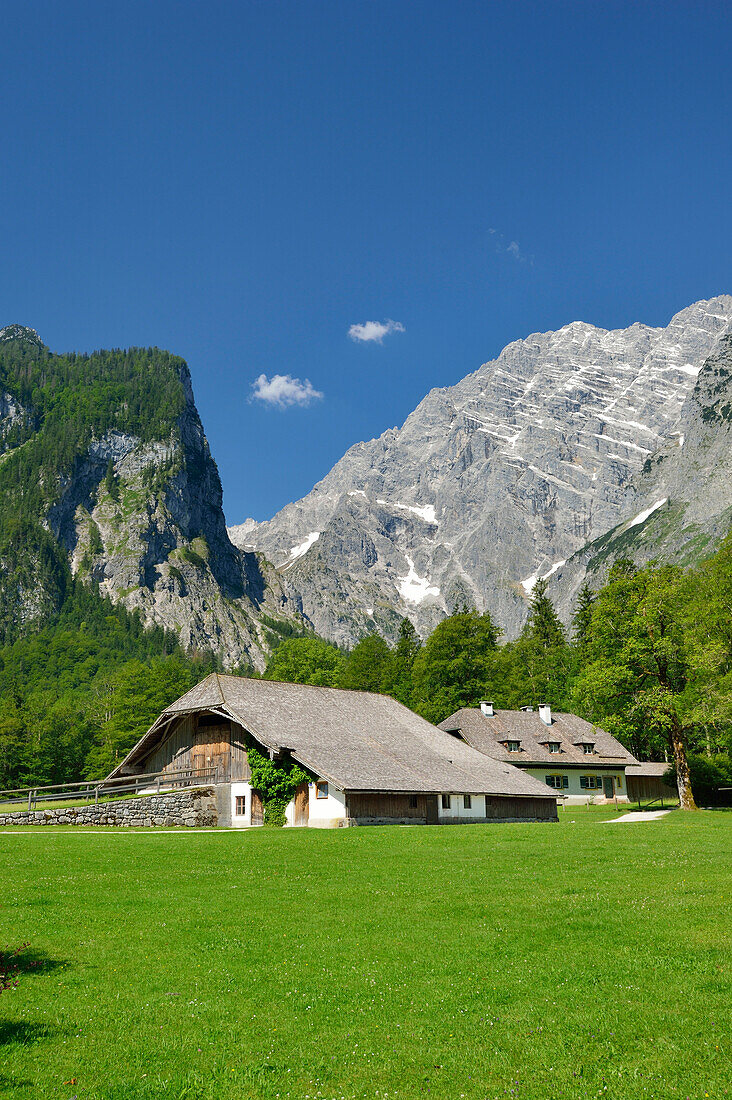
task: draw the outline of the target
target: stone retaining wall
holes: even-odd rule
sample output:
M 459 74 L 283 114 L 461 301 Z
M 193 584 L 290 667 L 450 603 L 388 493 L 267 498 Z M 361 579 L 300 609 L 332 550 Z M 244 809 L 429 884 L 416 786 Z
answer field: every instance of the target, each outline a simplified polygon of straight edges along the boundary
M 215 827 L 218 823 L 214 786 L 207 786 L 134 798 L 128 800 L 84 806 L 52 809 L 40 809 L 0 814 L 0 826 L 37 825 L 60 825 L 138 827 L 164 826 L 169 827 Z

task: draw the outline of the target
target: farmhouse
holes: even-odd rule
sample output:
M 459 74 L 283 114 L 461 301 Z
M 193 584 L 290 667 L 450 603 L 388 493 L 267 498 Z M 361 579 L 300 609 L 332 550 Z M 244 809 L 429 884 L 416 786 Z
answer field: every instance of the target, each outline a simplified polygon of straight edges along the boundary
M 556 795 L 547 786 L 508 763 L 494 760 L 430 724 L 393 699 L 376 694 L 243 678 L 213 673 L 167 709 L 108 778 L 139 774 L 185 775 L 216 786 L 219 825 L 246 826 L 263 824 L 262 793 L 252 787 L 249 753 L 252 749 L 285 767 L 295 761 L 312 779 L 298 788 L 286 811 L 288 825 L 328 827 L 350 824 L 475 822 L 498 820 L 557 820 Z
M 509 762 L 566 798 L 567 803 L 628 801 L 625 768 L 638 762 L 611 734 L 574 715 L 563 713 L 552 714 L 550 706 L 525 707 L 518 711 L 496 710 L 491 702 L 482 702 L 478 708 L 463 708 L 441 722 L 440 728 L 496 761 Z

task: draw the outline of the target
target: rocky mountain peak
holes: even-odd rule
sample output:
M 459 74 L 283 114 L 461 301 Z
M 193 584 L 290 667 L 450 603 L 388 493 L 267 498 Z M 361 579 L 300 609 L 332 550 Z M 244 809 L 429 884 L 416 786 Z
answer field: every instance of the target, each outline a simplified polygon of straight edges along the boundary
M 0 343 L 12 341 L 21 341 L 32 344 L 39 348 L 44 348 L 45 346 L 35 329 L 17 324 L 10 324 L 0 329 Z
M 402 615 L 408 615 L 423 633 L 464 600 L 492 612 L 510 636 L 520 628 L 535 577 L 557 574 L 568 557 L 621 521 L 628 506 L 628 488 L 647 460 L 679 433 L 683 408 L 705 360 L 712 355 L 732 324 L 732 297 L 724 295 L 695 303 L 674 316 L 665 328 L 635 323 L 626 329 L 608 330 L 576 320 L 554 332 L 536 333 L 508 345 L 500 355 L 452 386 L 431 390 L 399 430 L 391 429 L 375 440 L 354 445 L 308 496 L 290 505 L 266 523 L 230 529 L 232 540 L 263 551 L 278 567 L 284 584 L 320 632 L 346 643 L 375 628 L 392 635 Z

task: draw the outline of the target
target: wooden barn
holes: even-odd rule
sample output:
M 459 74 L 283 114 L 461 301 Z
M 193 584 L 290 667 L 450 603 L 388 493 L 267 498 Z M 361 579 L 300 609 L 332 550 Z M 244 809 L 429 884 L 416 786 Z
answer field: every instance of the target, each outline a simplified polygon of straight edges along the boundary
M 264 823 L 261 793 L 252 788 L 248 752 L 252 746 L 275 762 L 296 761 L 312 779 L 298 789 L 286 812 L 288 825 L 331 827 L 354 824 L 557 820 L 556 795 L 541 783 L 511 765 L 493 760 L 429 723 L 392 698 L 376 694 L 243 678 L 213 673 L 168 708 L 108 778 L 155 773 L 185 775 L 216 786 L 220 825 L 246 827 Z

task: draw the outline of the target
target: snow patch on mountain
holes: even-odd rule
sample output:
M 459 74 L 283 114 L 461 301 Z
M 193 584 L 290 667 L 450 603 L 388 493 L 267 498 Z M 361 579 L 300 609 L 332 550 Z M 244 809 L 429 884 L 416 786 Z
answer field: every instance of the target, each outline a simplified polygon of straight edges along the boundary
M 418 506 L 407 505 L 399 502 L 392 503 L 377 497 L 377 503 L 383 506 L 404 510 L 408 511 L 418 516 L 430 524 L 437 526 L 436 514 L 434 505 Z
M 289 565 L 293 564 L 297 559 L 305 555 L 308 551 L 320 537 L 320 531 L 313 531 L 308 534 L 302 542 L 292 547 L 289 554 Z
M 626 526 L 629 528 L 643 524 L 655 511 L 667 503 L 668 498 L 664 497 L 656 502 L 648 508 L 636 515 Z
M 552 565 L 548 571 L 541 576 L 537 573 L 520 582 L 523 589 L 527 596 L 531 596 L 538 580 L 547 580 L 566 564 L 566 559 L 562 559 Z
M 440 587 L 431 585 L 429 580 L 418 575 L 411 557 L 406 554 L 406 559 L 409 570 L 406 576 L 398 579 L 396 587 L 403 600 L 408 603 L 418 605 L 425 601 L 428 597 L 440 597 Z

